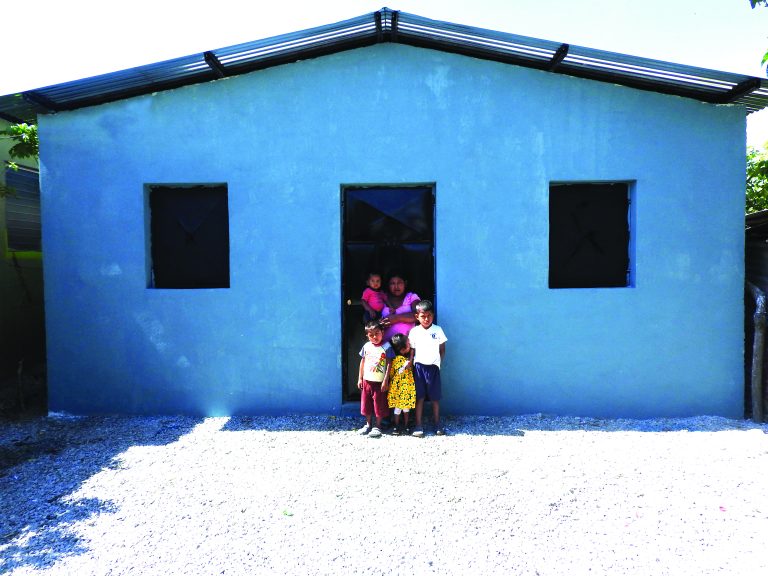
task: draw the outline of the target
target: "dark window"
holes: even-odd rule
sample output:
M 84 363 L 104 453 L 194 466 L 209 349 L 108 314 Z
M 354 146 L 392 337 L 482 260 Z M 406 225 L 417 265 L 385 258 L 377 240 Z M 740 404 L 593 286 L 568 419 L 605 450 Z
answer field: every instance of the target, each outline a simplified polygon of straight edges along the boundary
M 166 186 L 153 185 L 149 187 L 151 266 L 151 286 L 158 288 L 226 288 L 230 287 L 229 268 L 229 241 L 228 198 L 226 185 Z
M 38 171 L 19 167 L 18 171 L 8 168 L 5 173 L 5 182 L 10 191 L 5 200 L 6 226 L 7 231 L 8 251 L 41 251 L 40 195 Z
M 625 287 L 629 285 L 629 185 L 625 183 L 574 183 L 574 184 L 550 184 L 549 221 L 549 288 L 557 288 Z

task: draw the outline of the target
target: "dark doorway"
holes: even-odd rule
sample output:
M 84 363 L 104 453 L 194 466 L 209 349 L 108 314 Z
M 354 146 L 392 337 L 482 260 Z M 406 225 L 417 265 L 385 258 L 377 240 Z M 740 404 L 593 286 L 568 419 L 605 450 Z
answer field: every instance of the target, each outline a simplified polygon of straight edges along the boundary
M 391 271 L 397 270 L 407 277 L 409 290 L 424 298 L 435 300 L 434 223 L 435 204 L 434 187 L 430 185 L 408 186 L 348 186 L 342 188 L 342 293 L 344 300 L 342 310 L 342 353 L 343 397 L 344 401 L 359 399 L 357 384 L 359 364 L 359 351 L 366 339 L 363 324 L 363 310 L 360 300 L 369 271 L 378 271 L 383 277 L 384 282 Z

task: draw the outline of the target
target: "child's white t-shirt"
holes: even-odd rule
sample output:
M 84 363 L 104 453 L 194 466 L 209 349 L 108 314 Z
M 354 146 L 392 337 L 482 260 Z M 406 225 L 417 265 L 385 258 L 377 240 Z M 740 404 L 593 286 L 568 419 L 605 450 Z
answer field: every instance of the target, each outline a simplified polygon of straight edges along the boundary
M 439 368 L 441 363 L 440 350 L 440 344 L 447 342 L 447 338 L 441 328 L 433 323 L 428 329 L 424 329 L 421 325 L 417 325 L 411 329 L 408 336 L 411 347 L 415 349 L 414 362 L 426 365 L 435 365 Z

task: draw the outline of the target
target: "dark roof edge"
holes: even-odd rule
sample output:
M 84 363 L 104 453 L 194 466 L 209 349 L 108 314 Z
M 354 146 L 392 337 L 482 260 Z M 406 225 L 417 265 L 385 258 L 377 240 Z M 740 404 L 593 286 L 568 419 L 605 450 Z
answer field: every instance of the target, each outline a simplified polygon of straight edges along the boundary
M 761 227 L 768 224 L 768 209 L 745 214 L 745 220 L 746 228 L 748 229 Z

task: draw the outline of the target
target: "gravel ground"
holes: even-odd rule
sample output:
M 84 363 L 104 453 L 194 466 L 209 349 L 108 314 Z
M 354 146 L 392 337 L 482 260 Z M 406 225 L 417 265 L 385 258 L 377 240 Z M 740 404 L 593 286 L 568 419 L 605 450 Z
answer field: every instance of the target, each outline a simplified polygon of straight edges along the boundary
M 768 574 L 768 425 L 713 417 L 666 420 L 610 420 L 538 415 L 503 418 L 447 418 L 449 436 L 367 438 L 356 434 L 361 418 L 305 417 L 258 418 L 110 417 L 75 418 L 58 415 L 20 422 L 0 422 L 0 573 L 96 575 L 151 574 L 521 574 L 530 575 L 629 574 L 646 575 Z

